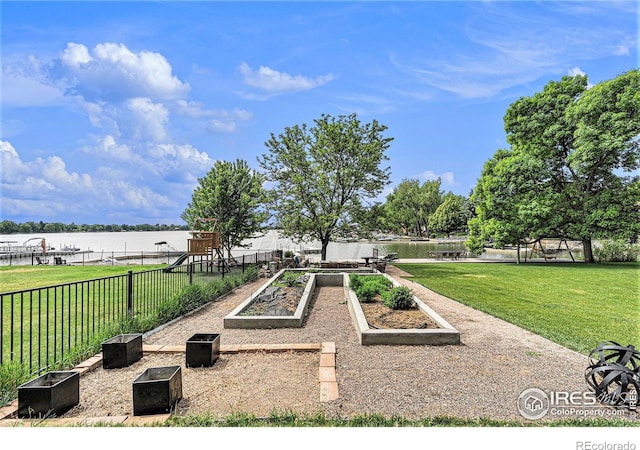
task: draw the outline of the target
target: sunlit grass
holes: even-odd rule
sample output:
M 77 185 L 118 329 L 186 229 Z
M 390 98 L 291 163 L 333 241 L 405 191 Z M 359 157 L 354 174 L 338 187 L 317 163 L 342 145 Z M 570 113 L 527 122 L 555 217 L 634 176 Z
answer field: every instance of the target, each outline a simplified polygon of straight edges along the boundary
M 166 267 L 166 263 L 161 265 L 137 265 L 115 266 L 104 265 L 96 266 L 49 266 L 45 265 L 33 266 L 0 266 L 0 292 L 10 292 L 41 287 L 92 279 L 125 274 L 130 270 L 135 272 L 149 270 Z
M 505 320 L 586 355 L 602 341 L 615 341 L 622 345 L 640 346 L 640 263 L 587 264 L 579 263 L 548 264 L 480 263 L 439 263 L 435 264 L 396 264 L 397 267 L 413 275 L 412 280 L 436 292 L 479 310 Z

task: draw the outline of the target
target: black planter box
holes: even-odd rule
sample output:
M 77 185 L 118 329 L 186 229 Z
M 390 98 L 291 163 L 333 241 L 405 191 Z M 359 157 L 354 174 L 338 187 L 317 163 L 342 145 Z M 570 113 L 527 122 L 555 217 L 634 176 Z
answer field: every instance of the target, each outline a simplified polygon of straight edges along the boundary
M 107 340 L 102 343 L 103 364 L 103 369 L 109 369 L 126 367 L 141 359 L 143 355 L 142 346 L 142 334 L 121 334 Z
M 148 368 L 133 381 L 133 398 L 134 416 L 160 414 L 173 411 L 172 410 L 182 397 L 182 383 L 181 366 L 167 366 L 163 367 Z
M 22 418 L 33 418 L 60 415 L 79 403 L 79 372 L 75 371 L 53 371 L 42 375 L 34 379 L 23 384 L 18 387 L 18 416 Z
M 220 351 L 220 334 L 211 333 L 211 334 L 200 333 L 194 335 L 186 341 L 186 367 L 209 367 L 213 365 L 219 357 Z

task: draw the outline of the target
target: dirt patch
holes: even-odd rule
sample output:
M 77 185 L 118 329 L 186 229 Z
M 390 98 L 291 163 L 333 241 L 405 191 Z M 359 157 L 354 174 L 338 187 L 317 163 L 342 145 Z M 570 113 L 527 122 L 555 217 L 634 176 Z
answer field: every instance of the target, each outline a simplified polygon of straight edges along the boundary
M 439 328 L 435 322 L 416 307 L 408 310 L 394 310 L 384 305 L 382 299 L 376 299 L 375 301 L 367 303 L 361 303 L 361 307 L 370 327 L 378 329 L 420 329 Z
M 139 361 L 126 368 L 106 370 L 100 367 L 80 377 L 80 403 L 66 413 L 63 417 L 102 417 L 128 415 L 133 415 L 132 381 L 147 368 L 181 365 L 183 397 L 176 406 L 175 414 L 180 415 L 210 414 L 215 417 L 224 417 L 239 411 L 254 414 L 259 417 L 268 416 L 273 409 L 283 411 L 289 408 L 302 413 L 310 413 L 320 410 L 318 369 L 319 365 L 319 354 L 299 352 L 269 353 L 258 352 L 238 354 L 222 354 L 212 367 L 202 368 L 186 368 L 184 353 L 170 354 L 147 354 Z

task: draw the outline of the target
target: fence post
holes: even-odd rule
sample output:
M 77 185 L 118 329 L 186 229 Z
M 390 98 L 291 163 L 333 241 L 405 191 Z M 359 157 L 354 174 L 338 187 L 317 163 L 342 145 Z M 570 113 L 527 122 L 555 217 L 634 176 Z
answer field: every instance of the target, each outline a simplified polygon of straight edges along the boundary
M 133 271 L 129 269 L 127 279 L 127 313 L 129 317 L 133 317 Z
M 242 272 L 244 275 L 245 269 L 245 256 L 243 253 L 242 258 Z
M 193 284 L 193 273 L 194 263 L 192 263 L 187 266 L 188 268 L 189 280 L 189 284 Z

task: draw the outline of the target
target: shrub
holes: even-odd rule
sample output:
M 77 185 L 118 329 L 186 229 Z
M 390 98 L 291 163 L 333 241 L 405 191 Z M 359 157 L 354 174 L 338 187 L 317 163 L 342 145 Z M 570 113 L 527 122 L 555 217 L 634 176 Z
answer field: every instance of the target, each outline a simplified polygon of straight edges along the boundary
M 349 283 L 352 290 L 356 291 L 362 284 L 362 276 L 361 276 L 357 274 L 353 273 L 349 275 Z
M 384 304 L 388 307 L 395 310 L 404 310 L 411 309 L 414 303 L 413 298 L 413 293 L 408 287 L 404 286 L 399 286 L 391 289 L 383 294 Z
M 597 262 L 633 262 L 638 261 L 638 257 L 640 254 L 640 246 L 626 243 L 618 240 L 616 241 L 604 241 L 598 246 L 594 246 L 593 251 L 594 260 Z
M 245 282 L 252 281 L 258 278 L 259 273 L 257 267 L 253 265 L 246 267 L 243 276 L 243 281 Z
M 291 287 L 300 286 L 304 285 L 304 276 L 300 272 L 294 271 L 286 271 L 272 284 L 275 286 L 284 286 Z
M 367 303 L 372 302 L 377 294 L 379 293 L 377 287 L 373 284 L 364 284 L 360 286 L 355 292 L 360 302 Z
M 384 276 L 377 276 L 350 274 L 350 285 L 358 298 L 362 303 L 372 302 L 377 294 L 381 294 L 391 288 L 392 282 Z

